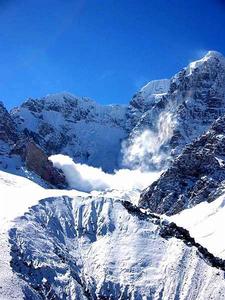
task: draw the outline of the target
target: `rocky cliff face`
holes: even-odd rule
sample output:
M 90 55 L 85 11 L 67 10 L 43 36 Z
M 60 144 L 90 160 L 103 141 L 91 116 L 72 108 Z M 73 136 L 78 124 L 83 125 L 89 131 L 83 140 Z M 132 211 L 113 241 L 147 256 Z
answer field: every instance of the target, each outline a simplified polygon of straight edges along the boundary
M 150 208 L 151 211 L 159 213 L 174 214 L 186 208 L 191 207 L 203 201 L 213 201 L 220 191 L 220 187 L 223 187 L 225 179 L 225 117 L 221 117 L 213 124 L 209 131 L 187 146 L 169 168 L 161 177 L 142 193 L 139 204 L 141 207 Z
M 10 146 L 14 144 L 18 138 L 18 133 L 16 127 L 16 125 L 8 112 L 4 106 L 3 103 L 0 102 L 0 153 L 2 153 L 3 154 L 8 152 L 10 147 Z
M 48 159 L 48 157 L 41 148 L 37 146 L 31 138 L 20 132 L 16 124 L 2 103 L 0 103 L 0 169 L 2 169 L 14 173 L 18 173 L 21 175 L 28 176 L 27 171 L 31 171 L 42 179 L 49 184 L 50 184 L 59 188 L 65 187 L 67 184 L 64 175 L 59 172 Z
M 42 149 L 35 144 L 32 140 L 25 139 L 21 139 L 16 143 L 11 151 L 11 154 L 20 156 L 25 167 L 28 171 L 32 171 L 39 176 L 45 181 L 58 188 L 63 188 L 67 187 L 66 180 L 64 174 L 54 167 L 52 161 L 48 160 L 48 156 L 44 153 Z

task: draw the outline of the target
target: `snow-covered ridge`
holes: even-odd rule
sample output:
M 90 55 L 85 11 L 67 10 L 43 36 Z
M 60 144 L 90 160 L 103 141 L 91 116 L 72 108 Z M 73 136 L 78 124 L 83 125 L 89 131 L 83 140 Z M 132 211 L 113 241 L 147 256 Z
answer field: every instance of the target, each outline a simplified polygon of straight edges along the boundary
M 210 203 L 204 202 L 190 209 L 186 209 L 179 214 L 172 216 L 168 219 L 173 221 L 180 226 L 186 228 L 195 239 L 199 243 L 217 256 L 225 259 L 225 243 L 223 237 L 225 214 L 225 195 L 223 191 L 223 194 L 214 201 Z
M 194 69 L 198 68 L 204 65 L 204 63 L 206 63 L 210 61 L 211 63 L 215 63 L 215 60 L 219 61 L 219 63 L 223 64 L 225 67 L 225 59 L 223 55 L 219 52 L 215 51 L 208 51 L 206 55 L 202 58 L 193 62 L 192 62 L 188 65 L 186 69 L 188 74 L 190 74 L 192 73 Z
M 115 191 L 109 192 L 99 192 L 87 194 L 70 191 L 47 190 L 40 188 L 29 180 L 1 172 L 1 189 L 5 192 L 11 186 L 11 202 L 15 199 L 12 195 L 20 196 L 22 207 L 18 213 L 27 212 L 21 217 L 17 218 L 10 227 L 10 244 L 7 243 L 7 231 L 1 235 L 1 246 L 5 254 L 11 252 L 11 261 L 12 271 L 9 267 L 10 256 L 2 256 L 9 261 L 0 261 L 1 269 L 5 271 L 5 279 L 1 281 L 2 288 L 0 294 L 11 298 L 16 295 L 17 299 L 37 299 L 50 297 L 74 299 L 74 294 L 81 299 L 94 299 L 101 297 L 120 299 L 126 298 L 135 300 L 141 297 L 150 297 L 155 300 L 160 298 L 164 300 L 173 299 L 175 293 L 179 299 L 186 299 L 191 295 L 197 299 L 204 299 L 210 295 L 214 300 L 225 295 L 225 283 L 223 277 L 222 261 L 216 259 L 192 240 L 187 231 L 180 229 L 157 216 L 147 214 L 131 204 L 133 193 L 119 194 Z M 38 198 L 52 197 L 37 202 Z M 15 272 L 20 275 L 20 280 L 15 277 Z M 7 200 L 4 196 L 2 204 Z M 30 204 L 32 207 L 26 212 Z M 13 290 L 11 282 L 15 284 Z M 126 199 L 125 203 L 120 201 Z
M 17 108 L 11 111 L 11 115 L 18 127 L 20 131 L 33 138 L 37 144 L 41 146 L 46 151 L 48 155 L 62 153 L 70 156 L 78 162 L 87 163 L 96 167 L 101 167 L 105 170 L 112 172 L 119 165 L 120 148 L 120 144 L 127 134 L 125 127 L 126 119 L 125 117 L 127 108 L 123 106 L 115 105 L 102 106 L 87 98 L 78 97 L 65 93 L 60 94 L 50 95 L 40 99 L 30 99 Z
M 74 191 L 51 190 L 45 189 L 28 179 L 5 172 L 0 171 L 0 189 L 1 193 L 0 202 L 0 249 L 1 253 L 0 258 L 0 299 L 5 300 L 9 300 L 14 299 L 21 300 L 25 298 L 24 291 L 29 292 L 30 289 L 29 284 L 19 278 L 12 269 L 10 264 L 11 258 L 11 248 L 9 242 L 8 230 L 13 226 L 15 219 L 23 215 L 31 206 L 36 205 L 40 199 L 52 196 L 61 196 L 66 194 L 72 197 L 77 196 L 84 196 L 85 194 L 80 192 Z M 40 296 L 31 298 L 40 300 Z M 26 299 L 31 299 L 28 295 Z
M 203 59 L 193 63 L 188 67 L 182 70 L 170 79 L 170 83 L 168 91 L 162 95 L 151 96 L 151 101 L 146 103 L 147 98 L 138 93 L 134 96 L 130 104 L 129 111 L 130 120 L 133 127 L 129 134 L 128 145 L 133 145 L 138 138 L 146 130 L 150 131 L 150 136 L 160 136 L 161 133 L 158 126 L 161 115 L 170 115 L 172 132 L 169 139 L 163 140 L 158 149 L 157 155 L 163 158 L 158 166 L 161 168 L 167 166 L 169 162 L 179 155 L 184 147 L 209 129 L 212 123 L 219 117 L 225 115 L 225 59 L 220 53 L 209 52 Z M 157 144 L 157 140 L 149 139 L 149 149 L 145 159 L 149 161 L 149 167 L 159 167 L 154 163 L 155 149 L 151 149 L 151 144 Z
M 113 105 L 103 106 L 86 97 L 78 97 L 68 93 L 60 93 L 51 95 L 38 99 L 30 99 L 17 108 L 11 111 L 11 116 L 20 132 L 24 133 L 31 138 L 46 151 L 48 155 L 61 153 L 72 157 L 76 162 L 89 164 L 95 167 L 100 167 L 105 171 L 110 172 L 121 167 L 123 156 L 121 152 L 121 145 L 125 143 L 128 147 L 136 142 L 145 130 L 150 133 L 146 143 L 150 142 L 144 160 L 151 168 L 165 168 L 170 160 L 180 154 L 184 146 L 207 130 L 214 120 L 225 113 L 225 68 L 224 59 L 221 54 L 214 52 L 209 52 L 204 58 L 191 64 L 191 72 L 189 72 L 190 66 L 184 69 L 170 79 L 155 80 L 150 82 L 136 93 L 128 106 Z M 158 126 L 166 115 L 170 123 L 170 137 L 157 140 L 151 137 L 162 136 L 160 130 L 166 126 Z M 140 166 L 130 163 L 127 167 L 131 168 Z M 157 144 L 157 150 L 151 148 L 152 144 Z
M 147 218 L 133 214 L 132 207 L 127 209 L 119 200 L 113 199 L 113 192 L 110 197 L 101 193 L 94 196 L 69 198 L 65 197 L 51 198 L 43 200 L 37 205 L 33 207 L 21 218 L 17 219 L 15 225 L 10 231 L 10 242 L 12 246 L 12 262 L 13 270 L 21 275 L 23 279 L 29 283 L 29 292 L 32 297 L 42 296 L 44 299 L 48 294 L 53 297 L 73 299 L 74 294 L 82 299 L 110 298 L 115 299 L 135 299 L 151 297 L 153 299 L 173 299 L 175 293 L 181 299 L 186 299 L 190 294 L 199 299 L 205 299 L 205 295 L 210 295 L 215 299 L 220 295 L 225 295 L 225 284 L 223 278 L 223 272 L 212 267 L 199 257 L 198 250 L 194 247 L 186 246 L 184 242 L 175 238 L 167 239 L 161 237 L 157 219 L 153 222 Z M 32 239 L 34 233 L 36 238 Z
M 142 192 L 139 204 L 144 207 L 149 207 L 153 212 L 164 213 L 171 215 L 179 212 L 186 208 L 194 206 L 199 203 L 205 201 L 209 202 L 215 200 L 224 185 L 225 179 L 225 162 L 224 164 L 225 151 L 224 147 L 225 141 L 225 116 L 215 121 L 211 127 L 207 132 L 187 146 L 184 149 L 180 155 L 162 175 L 158 180 L 154 182 L 151 186 Z

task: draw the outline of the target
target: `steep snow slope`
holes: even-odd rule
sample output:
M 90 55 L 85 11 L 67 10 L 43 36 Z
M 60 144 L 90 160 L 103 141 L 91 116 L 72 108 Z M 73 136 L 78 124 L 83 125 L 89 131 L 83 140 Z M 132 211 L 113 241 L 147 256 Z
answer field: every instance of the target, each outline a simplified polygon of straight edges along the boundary
M 141 115 L 142 114 L 153 107 L 156 103 L 156 102 L 160 100 L 162 96 L 166 94 L 168 92 L 170 85 L 170 80 L 168 79 L 163 79 L 159 80 L 155 80 L 151 81 L 139 90 L 133 97 L 130 103 L 129 109 L 130 117 L 136 119 L 134 123 L 137 123 L 138 119 Z
M 204 202 L 192 208 L 184 210 L 180 213 L 171 217 L 168 219 L 173 221 L 180 226 L 186 228 L 195 239 L 198 242 L 205 247 L 211 252 L 215 255 L 224 259 L 225 257 L 225 241 L 223 237 L 224 235 L 225 209 L 225 193 L 210 203 Z
M 1 250 L 0 259 L 0 299 L 4 300 L 11 299 L 24 299 L 24 289 L 29 293 L 30 291 L 29 284 L 27 284 L 18 278 L 13 272 L 10 266 L 11 257 L 10 254 L 10 246 L 8 242 L 8 231 L 11 227 L 14 219 L 24 214 L 24 213 L 29 207 L 38 203 L 38 200 L 51 196 L 56 196 L 65 194 L 73 196 L 78 195 L 85 195 L 75 191 L 71 191 L 49 190 L 45 189 L 31 181 L 25 178 L 0 171 L 0 189 L 1 193 L 0 198 L 0 252 Z M 36 293 L 32 294 L 32 299 L 40 299 Z
M 16 109 L 12 110 L 11 114 L 19 129 L 29 136 L 33 138 L 36 143 L 43 147 L 48 155 L 55 154 L 65 154 L 70 156 L 78 162 L 87 163 L 94 166 L 101 167 L 105 170 L 112 171 L 118 166 L 120 151 L 120 142 L 126 137 L 125 124 L 125 119 L 126 107 L 116 105 L 102 106 L 87 98 L 79 98 L 67 93 L 61 93 L 47 96 L 41 99 L 29 99 Z
M 58 299 L 183 299 L 224 299 L 225 291 L 224 271 L 212 267 L 209 262 L 189 240 L 184 240 L 176 236 L 176 231 L 167 229 L 168 225 L 156 216 L 146 216 L 137 209 L 127 204 L 123 204 L 120 199 L 131 201 L 134 194 L 114 191 L 102 192 L 94 192 L 89 195 L 72 191 L 45 190 L 27 179 L 1 172 L 0 183 L 3 196 L 1 200 L 1 214 L 7 218 L 1 220 L 1 250 L 4 255 L 0 258 L 0 298 L 7 299 Z M 21 217 L 17 217 L 12 223 L 12 219 L 27 210 L 29 205 L 34 205 Z M 9 230 L 10 240 L 8 244 L 7 230 Z M 44 198 L 51 197 L 37 202 L 37 198 Z M 65 193 L 70 196 L 61 196 Z M 11 259 L 11 269 L 9 264 Z

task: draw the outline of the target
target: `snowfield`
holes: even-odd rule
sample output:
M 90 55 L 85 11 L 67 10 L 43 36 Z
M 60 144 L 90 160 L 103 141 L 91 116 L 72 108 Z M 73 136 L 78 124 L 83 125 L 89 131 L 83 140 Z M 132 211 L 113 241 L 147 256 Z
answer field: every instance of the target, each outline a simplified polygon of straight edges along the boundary
M 24 299 L 48 299 L 52 296 L 61 299 L 94 299 L 98 297 L 105 297 L 109 299 L 149 299 L 174 299 L 174 294 L 181 299 L 205 299 L 205 295 L 209 295 L 213 299 L 222 299 L 225 295 L 225 283 L 222 270 L 212 267 L 199 256 L 195 247 L 189 247 L 176 238 L 166 239 L 159 236 L 159 227 L 155 223 L 138 217 L 129 212 L 122 204 L 121 199 L 136 202 L 139 195 L 138 191 L 94 191 L 88 194 L 74 190 L 66 191 L 45 189 L 25 178 L 1 172 L 0 177 L 1 201 L 0 207 L 1 215 L 1 236 L 0 245 L 3 255 L 0 260 L 0 294 L 3 299 Z M 218 210 L 223 206 L 217 206 Z
M 198 242 L 216 256 L 225 259 L 225 239 L 223 238 L 224 234 L 225 216 L 225 193 L 214 201 L 210 203 L 206 202 L 201 203 L 194 207 L 193 208 L 184 210 L 179 214 L 169 217 L 168 219 L 175 222 L 179 226 L 186 228 L 195 239 Z

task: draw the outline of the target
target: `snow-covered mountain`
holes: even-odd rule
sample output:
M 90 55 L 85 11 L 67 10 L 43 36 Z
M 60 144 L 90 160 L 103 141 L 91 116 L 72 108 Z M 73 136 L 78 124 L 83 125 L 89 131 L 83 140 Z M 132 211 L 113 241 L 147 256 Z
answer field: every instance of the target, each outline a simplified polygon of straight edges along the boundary
M 210 129 L 204 134 L 186 147 L 178 157 L 166 171 L 161 176 L 161 177 L 142 193 L 139 204 L 141 207 L 150 208 L 153 212 L 170 214 L 174 214 L 186 208 L 194 206 L 199 203 L 205 201 L 211 202 L 216 198 L 223 188 L 225 184 L 225 116 L 215 121 Z
M 113 171 L 118 165 L 120 153 L 120 145 L 126 134 L 125 126 L 126 120 L 125 118 L 126 108 L 118 105 L 102 106 L 87 98 L 79 98 L 67 93 L 60 93 L 47 96 L 41 99 L 30 99 L 26 101 L 19 107 L 12 110 L 11 115 L 13 119 L 16 123 L 20 131 L 22 131 L 27 135 L 32 137 L 36 143 L 42 147 L 48 155 L 61 153 L 68 155 L 78 162 L 86 163 L 97 167 L 101 167 L 105 170 L 109 171 Z
M 162 89 L 163 93 L 156 94 L 151 98 L 150 105 L 145 106 L 145 93 L 140 93 L 131 102 L 129 110 L 138 112 L 138 120 L 135 126 L 131 131 L 127 144 L 126 162 L 136 166 L 146 167 L 146 161 L 150 167 L 165 168 L 166 163 L 181 153 L 184 146 L 188 144 L 207 130 L 212 123 L 219 117 L 225 115 L 225 58 L 219 53 L 211 50 L 207 55 L 200 60 L 189 64 L 189 65 L 169 80 L 169 87 L 166 83 Z M 136 151 L 136 144 L 141 144 L 145 149 L 143 153 Z M 138 109 L 139 105 L 145 108 L 141 117 Z M 149 141 L 143 141 L 147 137 Z M 159 86 L 161 85 L 161 81 L 159 81 Z M 162 81 L 167 83 L 168 81 Z
M 114 105 L 102 106 L 88 98 L 77 97 L 67 93 L 53 94 L 40 99 L 29 99 L 9 112 L 0 103 L 0 251 L 0 299 L 103 299 L 164 300 L 225 299 L 225 244 L 223 240 L 225 184 L 225 59 L 221 54 L 212 51 L 200 60 L 192 63 L 170 79 L 151 81 L 137 92 L 127 106 Z
M 220 54 L 211 50 L 207 55 L 200 60 L 190 64 L 180 72 L 170 79 L 152 81 L 138 91 L 131 100 L 128 106 L 113 105 L 103 106 L 88 98 L 77 97 L 67 93 L 53 94 L 40 99 L 28 99 L 20 107 L 13 109 L 10 113 L 13 122 L 17 124 L 17 129 L 25 135 L 31 137 L 48 155 L 61 153 L 70 156 L 77 162 L 86 163 L 110 172 L 124 165 L 129 168 L 135 168 L 139 167 L 151 169 L 164 169 L 168 162 L 179 154 L 185 145 L 189 143 L 206 131 L 217 118 L 225 114 L 225 58 Z M 138 151 L 141 146 L 142 151 Z

